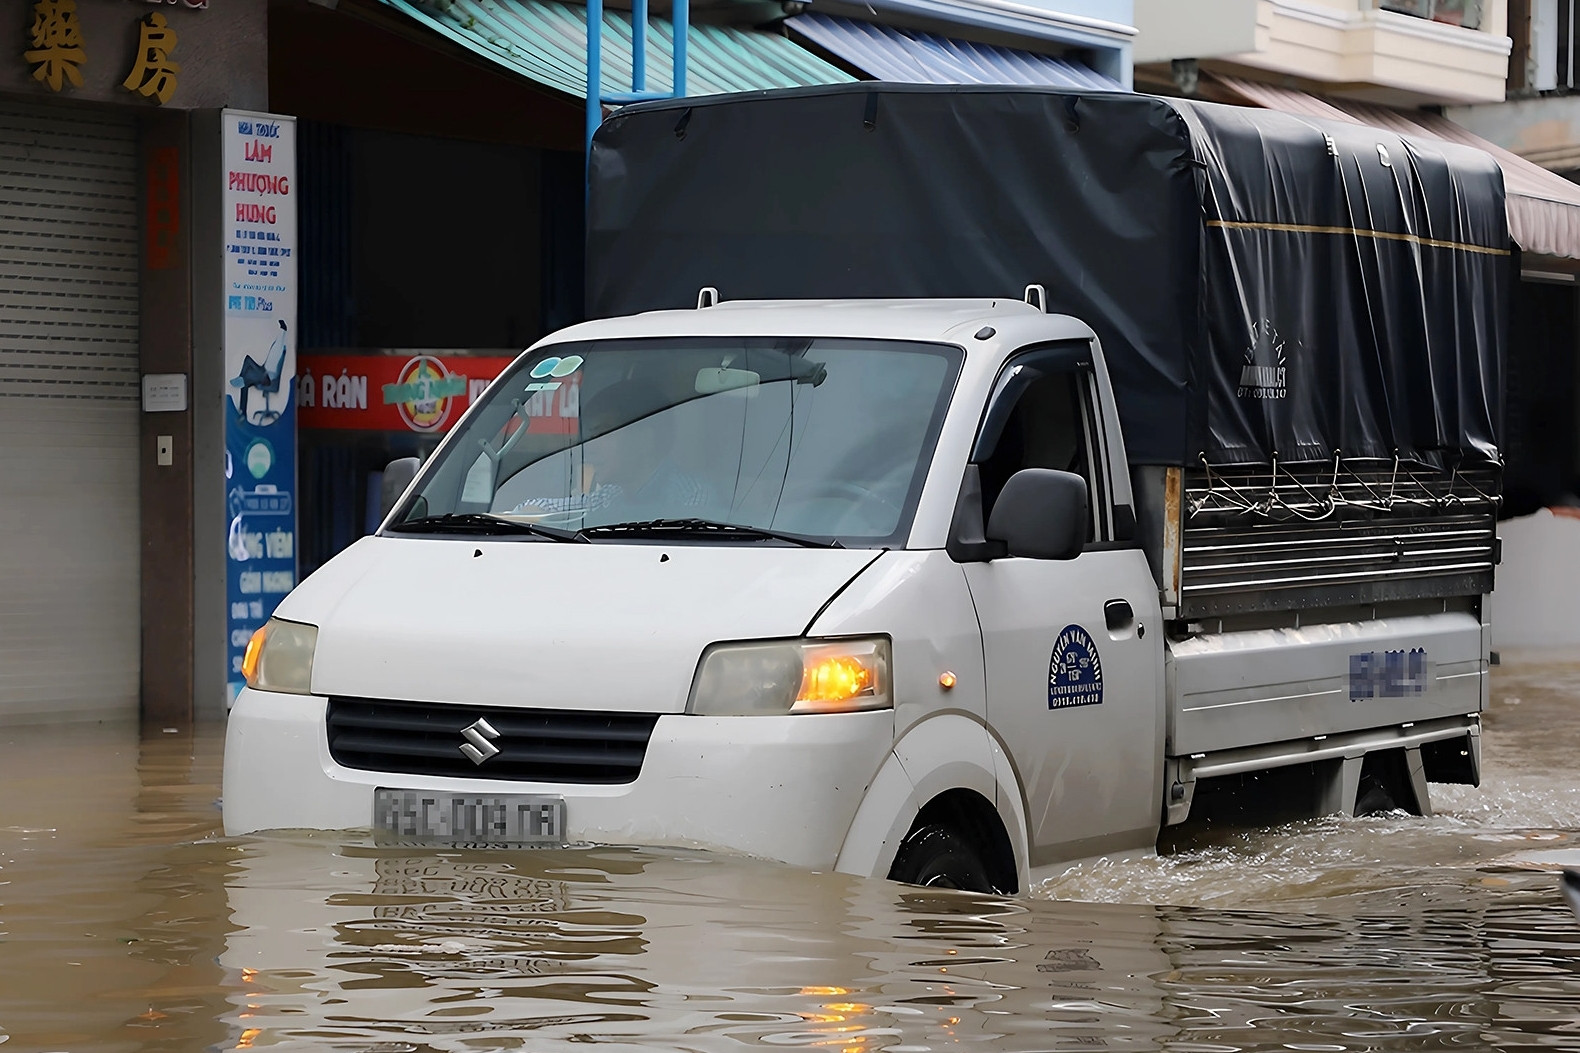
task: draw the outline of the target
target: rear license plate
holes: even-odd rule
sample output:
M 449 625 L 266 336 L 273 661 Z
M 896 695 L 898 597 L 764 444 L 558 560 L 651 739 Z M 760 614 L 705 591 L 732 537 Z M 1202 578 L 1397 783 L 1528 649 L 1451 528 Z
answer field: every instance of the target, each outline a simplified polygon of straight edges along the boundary
M 461 842 L 559 846 L 565 844 L 565 803 L 563 797 L 547 795 L 490 795 L 377 788 L 374 796 L 374 833 L 394 838 L 414 838 Z

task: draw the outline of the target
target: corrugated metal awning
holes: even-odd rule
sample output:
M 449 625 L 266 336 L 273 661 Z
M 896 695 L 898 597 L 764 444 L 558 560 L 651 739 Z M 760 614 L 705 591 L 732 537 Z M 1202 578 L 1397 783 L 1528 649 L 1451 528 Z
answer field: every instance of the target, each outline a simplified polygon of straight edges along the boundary
M 1090 90 L 1124 91 L 1123 85 L 1077 61 L 1017 49 L 948 38 L 939 35 L 820 14 L 803 14 L 786 19 L 786 24 L 795 33 L 878 80 L 898 83 L 1052 86 Z
M 1580 260 L 1580 186 L 1474 134 L 1441 116 L 1423 111 L 1403 111 L 1384 106 L 1339 99 L 1325 100 L 1304 92 L 1213 73 L 1212 79 L 1236 101 L 1302 116 L 1334 119 L 1385 129 L 1393 133 L 1433 138 L 1480 149 L 1490 154 L 1503 170 L 1510 237 L 1526 252 Z
M 586 7 L 546 0 L 381 0 L 386 5 L 502 67 L 545 86 L 579 98 L 586 98 Z M 687 45 L 687 84 L 689 96 L 775 88 L 851 82 L 854 78 L 781 36 L 772 33 L 691 22 Z M 607 91 L 628 91 L 631 85 L 633 28 L 630 13 L 604 9 L 603 84 Z M 648 22 L 647 90 L 670 91 L 673 39 L 671 22 L 654 18 Z

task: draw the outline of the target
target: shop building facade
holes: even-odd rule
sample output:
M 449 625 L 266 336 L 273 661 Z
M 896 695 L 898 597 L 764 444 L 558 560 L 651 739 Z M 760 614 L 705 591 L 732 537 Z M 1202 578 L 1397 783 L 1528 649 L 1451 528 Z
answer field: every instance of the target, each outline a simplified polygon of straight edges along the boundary
M 0 33 L 0 281 L 0 569 L 9 584 L 0 611 L 0 721 L 162 718 L 190 711 L 193 626 L 193 413 L 172 389 L 162 412 L 144 412 L 142 376 L 189 377 L 192 371 L 191 129 L 193 112 L 267 103 L 265 13 L 260 4 L 132 3 L 127 0 L 28 0 L 8 5 Z
M 245 640 L 302 575 L 365 532 L 376 512 L 379 471 L 392 456 L 428 453 L 484 383 L 535 338 L 582 316 L 583 98 L 570 85 L 522 75 L 387 2 L 153 3 L 140 0 L 31 0 L 0 26 L 0 47 L 18 58 L 0 77 L 0 266 L 8 273 L 0 310 L 0 488 L 7 496 L 0 560 L 13 586 L 0 610 L 0 723 L 134 719 L 165 728 L 223 715 L 237 685 Z M 694 82 L 713 91 L 850 79 L 778 34 L 704 22 Z
M 0 564 L 11 587 L 0 607 L 0 722 L 136 719 L 163 729 L 225 714 L 247 637 L 300 578 L 373 528 L 382 468 L 393 457 L 430 452 L 484 384 L 532 340 L 582 317 L 586 7 L 545 0 L 17 0 L 0 26 L 0 172 L 0 493 Z M 689 33 L 689 95 L 867 79 L 1040 84 L 1122 89 L 1130 85 L 1131 0 L 895 0 L 808 12 L 805 4 L 720 2 L 694 4 Z M 619 91 L 633 76 L 635 31 L 628 10 L 605 10 L 604 83 Z M 647 88 L 666 91 L 674 34 L 667 5 L 655 4 L 649 32 Z M 544 428 L 575 427 L 575 405 L 540 406 Z

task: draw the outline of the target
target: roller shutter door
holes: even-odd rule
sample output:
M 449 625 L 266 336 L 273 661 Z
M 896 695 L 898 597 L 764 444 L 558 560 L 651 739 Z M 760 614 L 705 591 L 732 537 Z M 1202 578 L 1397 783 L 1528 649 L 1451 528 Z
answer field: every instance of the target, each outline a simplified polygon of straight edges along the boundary
M 131 116 L 0 100 L 0 583 L 0 723 L 131 718 L 138 712 L 140 645 L 139 600 L 139 369 L 136 127 Z

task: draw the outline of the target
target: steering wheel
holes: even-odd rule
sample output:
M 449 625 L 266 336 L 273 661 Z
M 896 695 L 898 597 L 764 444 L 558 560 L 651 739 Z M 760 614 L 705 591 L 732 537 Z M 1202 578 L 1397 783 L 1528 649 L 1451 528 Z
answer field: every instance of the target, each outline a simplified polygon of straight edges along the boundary
M 580 528 L 588 510 L 581 508 L 575 508 L 560 511 L 540 512 L 518 512 L 506 513 L 507 517 L 551 527 L 561 527 L 569 529 Z

